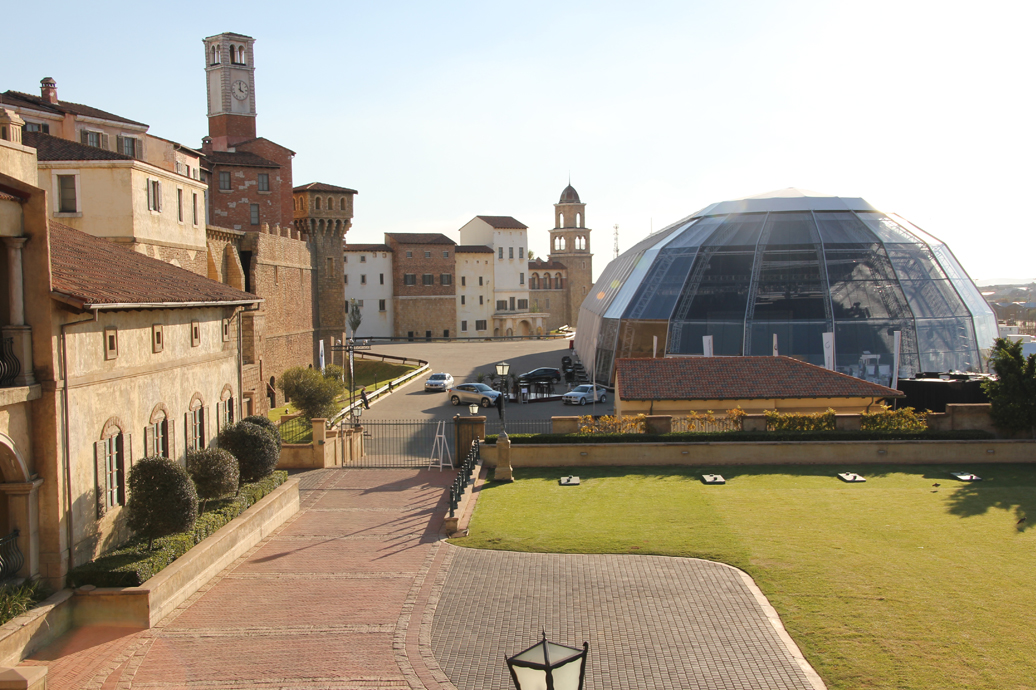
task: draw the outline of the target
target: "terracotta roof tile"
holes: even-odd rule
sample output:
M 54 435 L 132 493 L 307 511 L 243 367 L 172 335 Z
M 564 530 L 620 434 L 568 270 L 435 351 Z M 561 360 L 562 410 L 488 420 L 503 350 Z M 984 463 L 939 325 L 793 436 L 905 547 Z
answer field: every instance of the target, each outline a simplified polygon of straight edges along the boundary
M 49 225 L 51 250 L 52 294 L 61 301 L 82 307 L 122 304 L 141 304 L 171 306 L 202 303 L 215 304 L 261 302 L 256 296 L 120 246 L 108 240 L 98 238 L 52 221 Z
M 0 200 L 7 201 L 13 201 L 20 202 L 23 200 L 16 196 L 8 194 L 0 190 Z
M 294 187 L 293 192 L 300 192 L 311 191 L 318 192 L 332 192 L 358 194 L 357 190 L 316 182 Z
M 55 104 L 48 103 L 39 96 L 9 90 L 2 94 L 2 101 L 5 103 L 57 114 L 68 113 L 147 127 L 148 125 L 119 116 L 93 107 L 66 101 L 59 101 Z
M 527 229 L 528 226 L 509 216 L 495 216 L 479 215 L 477 217 L 496 229 Z
M 281 168 L 279 164 L 275 163 L 253 153 L 244 151 L 231 152 L 225 151 L 214 151 L 205 155 L 210 163 L 217 165 L 229 166 L 252 167 Z
M 133 158 L 116 152 L 82 144 L 37 132 L 23 132 L 23 144 L 37 149 L 37 160 L 42 161 L 75 161 L 98 160 L 134 160 Z
M 444 244 L 455 245 L 455 242 L 441 233 L 385 233 L 385 237 L 392 240 L 398 244 Z
M 552 260 L 535 259 L 529 262 L 529 270 L 566 269 L 568 268 L 563 263 Z
M 617 385 L 622 398 L 628 400 L 710 400 L 851 397 L 880 398 L 904 396 L 899 391 L 787 357 L 745 356 L 722 356 L 718 357 L 689 357 L 650 359 L 619 359 L 616 363 Z
M 363 251 L 367 252 L 372 251 L 376 251 L 393 252 L 392 248 L 385 244 L 348 244 L 344 246 L 344 251 L 349 252 L 358 252 Z
M 456 248 L 456 253 L 487 253 L 491 254 L 494 253 L 493 248 L 483 245 L 458 245 Z

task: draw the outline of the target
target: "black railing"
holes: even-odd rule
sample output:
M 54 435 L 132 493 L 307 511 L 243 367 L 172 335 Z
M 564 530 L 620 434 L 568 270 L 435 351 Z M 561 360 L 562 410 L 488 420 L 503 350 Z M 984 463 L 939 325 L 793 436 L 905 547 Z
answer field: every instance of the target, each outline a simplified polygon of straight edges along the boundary
M 476 470 L 480 463 L 480 442 L 477 438 L 472 441 L 472 446 L 460 467 L 450 492 L 450 502 L 449 517 L 455 517 L 455 512 L 468 485 L 473 483 Z
M 18 376 L 21 371 L 21 364 L 13 352 L 13 337 L 0 338 L 0 387 L 10 387 L 14 385 L 14 379 Z
M 285 421 L 278 426 L 283 443 L 294 444 L 301 444 L 312 443 L 313 439 L 312 433 L 312 423 L 307 421 L 304 417 L 300 416 Z
M 16 528 L 12 533 L 0 539 L 0 580 L 6 580 L 16 575 L 24 564 L 24 557 L 19 548 L 17 542 L 20 532 Z

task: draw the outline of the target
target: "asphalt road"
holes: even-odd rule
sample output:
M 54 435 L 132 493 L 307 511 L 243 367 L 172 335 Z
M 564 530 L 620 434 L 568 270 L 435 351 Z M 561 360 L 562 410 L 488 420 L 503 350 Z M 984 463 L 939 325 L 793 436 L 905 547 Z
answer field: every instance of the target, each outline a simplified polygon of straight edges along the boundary
M 430 369 L 390 395 L 374 402 L 369 410 L 363 413 L 363 420 L 447 420 L 458 414 L 469 415 L 467 405 L 453 406 L 444 392 L 424 392 L 424 382 L 432 373 L 443 372 L 450 373 L 457 383 L 474 382 L 479 371 L 488 374 L 495 371 L 495 365 L 503 360 L 509 362 L 511 373 L 519 374 L 544 366 L 560 368 L 562 356 L 570 353 L 567 340 L 547 340 L 439 343 L 427 342 L 375 344 L 372 353 L 418 358 L 428 361 Z M 510 403 L 507 407 L 507 420 L 548 419 L 553 416 L 588 414 L 613 414 L 613 398 L 609 394 L 607 403 L 582 407 L 565 405 L 560 401 L 523 404 Z M 567 391 L 567 384 L 563 381 L 555 386 L 558 392 Z M 496 417 L 495 408 L 487 408 L 481 414 Z

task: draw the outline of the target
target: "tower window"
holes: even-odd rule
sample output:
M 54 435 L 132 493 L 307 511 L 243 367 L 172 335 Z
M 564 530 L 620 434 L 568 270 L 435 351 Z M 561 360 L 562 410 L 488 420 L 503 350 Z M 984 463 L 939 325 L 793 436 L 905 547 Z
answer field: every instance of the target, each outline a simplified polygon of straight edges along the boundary
M 321 198 L 319 197 L 315 197 L 315 210 L 321 210 Z
M 221 171 L 218 173 L 219 179 L 219 189 L 225 191 L 231 190 L 231 177 L 229 171 Z
M 344 211 L 346 210 L 346 201 L 345 197 L 341 197 L 340 200 L 339 206 L 339 210 Z
M 211 53 L 211 64 L 215 65 L 221 63 L 221 49 L 219 45 L 211 45 L 210 55 Z
M 260 219 L 260 211 L 259 204 L 250 204 L 250 221 L 251 225 L 259 225 Z

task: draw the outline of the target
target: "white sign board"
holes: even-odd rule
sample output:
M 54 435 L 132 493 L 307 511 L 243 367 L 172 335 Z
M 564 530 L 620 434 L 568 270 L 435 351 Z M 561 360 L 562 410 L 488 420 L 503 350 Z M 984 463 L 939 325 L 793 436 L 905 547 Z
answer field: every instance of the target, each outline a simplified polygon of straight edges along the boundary
M 822 334 L 823 336 L 823 344 L 825 367 L 829 370 L 835 370 L 835 351 L 834 332 L 826 332 Z
M 705 357 L 713 357 L 713 336 L 709 335 L 710 336 L 703 336 L 703 352 Z

